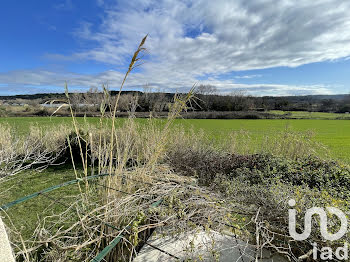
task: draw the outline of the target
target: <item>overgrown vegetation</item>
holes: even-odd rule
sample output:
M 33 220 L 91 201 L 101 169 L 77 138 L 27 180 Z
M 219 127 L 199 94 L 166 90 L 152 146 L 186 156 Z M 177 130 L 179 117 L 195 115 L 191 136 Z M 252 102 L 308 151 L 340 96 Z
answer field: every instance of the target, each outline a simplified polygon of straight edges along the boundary
M 69 165 L 75 178 L 80 180 L 68 202 L 66 191 L 62 191 L 65 195 L 40 194 L 62 208 L 45 216 L 40 216 L 32 235 L 26 230 L 22 230 L 21 220 L 10 218 L 17 213 L 8 213 L 6 219 L 17 260 L 22 261 L 90 261 L 110 244 L 119 239 L 119 244 L 104 256 L 105 261 L 131 261 L 155 229 L 166 235 L 178 235 L 184 232 L 215 231 L 222 233 L 232 232 L 241 239 L 249 242 L 257 251 L 267 248 L 284 256 L 290 260 L 310 259 L 311 241 L 317 242 L 320 246 L 340 246 L 343 242 L 324 243 L 319 232 L 314 231 L 309 241 L 294 242 L 288 234 L 288 199 L 296 199 L 299 215 L 312 206 L 334 205 L 344 211 L 348 211 L 347 203 L 349 199 L 350 169 L 341 163 L 330 160 L 328 155 L 319 153 L 324 150 L 321 144 L 315 143 L 310 132 L 292 132 L 288 129 L 264 138 L 252 148 L 249 134 L 243 132 L 234 132 L 220 141 L 200 131 L 186 129 L 178 125 L 174 125 L 175 119 L 201 101 L 192 88 L 187 95 L 176 95 L 167 106 L 167 120 L 161 124 L 151 117 L 144 124 L 134 119 L 139 101 L 131 97 L 126 104 L 129 118 L 122 123 L 117 123 L 116 119 L 119 103 L 123 104 L 122 88 L 129 74 L 140 61 L 140 55 L 144 50 L 145 37 L 140 44 L 132 59 L 118 94 L 113 99 L 106 88 L 99 104 L 100 117 L 96 124 L 77 120 L 72 96 L 66 91 L 66 97 L 62 101 L 71 114 L 72 126 L 56 126 L 54 130 L 34 128 L 22 137 L 18 135 L 8 126 L 3 127 L 0 143 L 0 164 L 2 171 L 2 186 L 10 185 L 17 173 L 25 169 L 43 168 L 63 162 Z M 86 178 L 92 175 L 105 173 L 109 175 L 92 181 Z M 336 230 L 340 223 L 333 217 L 330 222 L 331 230 Z M 219 259 L 219 251 L 212 250 L 210 260 Z M 341 241 L 350 241 L 349 233 Z M 255 252 L 255 259 L 259 259 L 259 252 Z M 302 223 L 297 226 L 302 230 Z
M 84 183 L 81 184 L 82 192 L 80 197 L 71 199 L 72 206 L 68 209 L 58 209 L 48 217 L 39 221 L 35 242 L 30 238 L 24 242 L 28 253 L 24 253 L 23 246 L 18 242 L 19 254 L 27 256 L 27 260 L 62 261 L 69 259 L 78 261 L 87 260 L 95 255 L 119 233 L 105 227 L 103 223 L 109 223 L 121 229 L 134 219 L 138 220 L 133 229 L 128 229 L 122 245 L 107 258 L 112 261 L 116 254 L 123 254 L 122 262 L 135 255 L 139 247 L 147 238 L 147 230 L 167 224 L 167 234 L 179 234 L 185 231 L 190 232 L 199 227 L 214 229 L 221 232 L 231 228 L 225 225 L 232 225 L 240 238 L 249 240 L 251 244 L 256 244 L 256 227 L 259 226 L 261 235 L 260 241 L 267 237 L 266 232 L 284 233 L 283 237 L 274 239 L 271 244 L 280 246 L 282 254 L 288 248 L 287 256 L 296 257 L 304 254 L 312 247 L 307 243 L 296 243 L 289 247 L 287 212 L 287 203 L 290 198 L 297 199 L 301 211 L 313 205 L 323 206 L 334 203 L 346 211 L 350 172 L 348 167 L 329 160 L 323 160 L 317 157 L 317 145 L 310 141 L 311 137 L 289 134 L 282 134 L 275 139 L 276 145 L 274 149 L 270 139 L 266 138 L 265 145 L 261 144 L 256 154 L 249 154 L 244 147 L 246 141 L 243 134 L 233 135 L 221 144 L 209 139 L 204 132 L 189 132 L 182 128 L 174 126 L 166 131 L 154 120 L 150 120 L 148 125 L 130 119 L 115 130 L 115 135 L 118 139 L 113 156 L 113 177 L 89 183 L 87 191 Z M 77 124 L 82 145 L 84 157 L 88 154 L 88 173 L 84 174 L 82 167 L 77 167 L 76 173 L 79 177 L 109 171 L 110 138 L 108 134 L 110 126 L 108 122 L 102 123 L 102 129 L 84 122 Z M 71 136 L 71 147 L 77 164 L 80 157 L 80 150 L 75 137 Z M 154 209 L 148 210 L 149 205 L 163 198 L 165 203 Z M 15 244 L 19 239 L 18 230 L 11 233 Z M 314 232 L 313 237 L 321 246 L 322 242 L 318 233 Z M 266 148 L 270 148 L 272 155 L 263 153 Z M 127 191 L 129 196 L 114 190 Z M 48 245 L 50 248 L 41 249 L 42 245 Z M 275 221 L 276 213 L 281 219 Z M 67 225 L 67 230 L 62 229 L 62 225 Z M 65 199 L 58 195 L 52 197 Z M 255 219 L 259 209 L 258 221 Z M 102 142 L 98 142 L 101 136 Z

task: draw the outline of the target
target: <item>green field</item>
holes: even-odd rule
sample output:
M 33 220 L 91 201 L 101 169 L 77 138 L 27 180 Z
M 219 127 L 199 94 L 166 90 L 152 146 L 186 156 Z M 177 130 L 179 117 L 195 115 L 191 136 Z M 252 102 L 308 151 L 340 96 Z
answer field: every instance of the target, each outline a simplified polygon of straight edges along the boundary
M 316 112 L 296 111 L 286 111 L 274 110 L 270 110 L 269 113 L 281 116 L 281 115 L 285 115 L 287 118 L 304 119 L 349 119 L 349 114 L 339 113 Z
M 217 138 L 224 137 L 234 131 L 244 130 L 248 132 L 250 136 L 259 140 L 265 135 L 272 136 L 277 132 L 280 132 L 287 129 L 292 131 L 301 132 L 312 130 L 315 135 L 315 140 L 325 145 L 330 151 L 330 153 L 333 158 L 342 160 L 346 162 L 350 162 L 350 120 L 333 120 L 311 119 L 282 119 L 260 120 L 254 120 L 236 119 L 230 120 L 208 119 L 177 119 L 175 125 L 182 125 L 188 128 L 193 128 L 196 130 L 203 129 L 209 136 L 213 136 Z M 20 133 L 25 133 L 30 125 L 37 124 L 43 127 L 48 127 L 63 123 L 70 124 L 72 120 L 68 117 L 55 117 L 51 118 L 47 117 L 39 117 L 29 118 L 24 117 L 22 118 L 0 118 L 0 124 L 8 123 L 15 128 Z M 99 118 L 89 118 L 85 119 L 90 123 L 97 123 Z M 146 119 L 137 119 L 141 122 L 146 122 Z M 84 118 L 79 118 L 79 122 L 83 122 Z M 123 118 L 118 121 L 124 121 Z
M 38 218 L 42 218 L 51 215 L 65 211 L 65 207 L 59 204 L 55 203 L 58 200 L 63 201 L 67 204 L 75 200 L 79 192 L 77 185 L 69 185 L 71 186 L 64 187 L 46 194 L 49 198 L 42 195 L 23 203 L 15 205 L 6 211 L 8 216 L 4 217 L 5 221 L 10 223 L 9 217 L 11 221 L 23 235 L 26 238 L 30 237 L 33 233 L 37 224 Z M 14 178 L 0 183 L 0 192 L 4 192 L 0 196 L 0 206 L 28 195 L 58 184 L 75 179 L 74 170 L 66 165 L 50 167 L 41 173 L 34 170 L 28 170 L 16 175 Z
M 218 136 L 224 136 L 233 131 L 242 130 L 246 130 L 254 137 L 261 138 L 265 135 L 273 136 L 274 133 L 285 130 L 287 128 L 293 131 L 302 131 L 312 130 L 315 135 L 315 140 L 325 145 L 330 151 L 332 157 L 349 162 L 350 160 L 350 120 L 324 120 L 304 119 L 296 120 L 292 119 L 280 120 L 239 120 L 241 119 L 233 120 L 192 120 L 177 120 L 188 126 L 192 126 L 198 129 L 202 129 Z

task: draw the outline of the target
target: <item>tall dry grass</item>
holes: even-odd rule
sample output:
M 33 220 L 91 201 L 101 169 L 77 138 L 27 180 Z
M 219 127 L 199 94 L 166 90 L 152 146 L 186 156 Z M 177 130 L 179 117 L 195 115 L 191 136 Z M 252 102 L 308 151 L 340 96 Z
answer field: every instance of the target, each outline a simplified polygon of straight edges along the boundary
M 132 222 L 133 226 L 132 231 L 128 233 L 130 239 L 124 239 L 122 247 L 118 249 L 117 255 L 129 260 L 134 256 L 136 248 L 139 242 L 137 238 L 141 232 L 150 227 L 146 222 L 150 223 L 156 219 L 153 214 L 151 219 L 146 217 L 138 218 L 155 199 L 165 198 L 177 188 L 177 184 L 168 183 L 167 176 L 171 173 L 169 169 L 161 166 L 160 162 L 164 160 L 169 144 L 169 138 L 172 131 L 172 123 L 188 106 L 194 96 L 192 88 L 186 96 L 175 95 L 167 121 L 164 125 L 158 125 L 151 118 L 146 126 L 139 124 L 132 118 L 127 119 L 122 126 L 117 126 L 116 115 L 119 100 L 122 89 L 128 76 L 141 60 L 140 54 L 145 51 L 144 45 L 147 35 L 141 42 L 133 56 L 113 106 L 110 102 L 111 100 L 108 91 L 104 89 L 105 97 L 100 108 L 101 116 L 98 125 L 92 126 L 86 121 L 80 123 L 76 120 L 70 99 L 67 86 L 66 90 L 67 102 L 71 112 L 73 127 L 73 134 L 67 136 L 68 147 L 72 158 L 72 164 L 77 178 L 82 179 L 84 190 L 79 186 L 81 198 L 76 208 L 77 216 L 81 219 L 64 231 L 48 232 L 44 224 L 38 233 L 43 242 L 52 241 L 63 250 L 75 249 L 77 254 L 76 259 L 85 259 L 105 247 L 113 234 L 119 234 L 111 231 L 109 227 L 104 226 L 105 222 L 119 228 Z M 98 190 L 96 195 L 95 185 L 91 185 L 86 178 L 91 174 L 101 174 L 108 172 L 109 176 L 98 182 L 102 187 Z M 47 259 L 64 260 L 69 256 L 69 251 L 60 253 L 50 249 L 45 255 Z M 18 253 L 24 257 L 35 257 L 40 246 L 39 244 Z M 134 224 L 135 220 L 144 220 L 144 229 L 140 229 Z M 77 239 L 76 234 L 81 228 L 83 236 Z M 93 247 L 88 254 L 83 249 L 88 246 Z M 116 261 L 112 253 L 106 261 Z M 82 170 L 77 169 L 77 160 L 82 164 Z M 107 108 L 113 108 L 112 115 L 107 114 Z M 63 220 L 68 212 L 59 216 L 59 221 Z M 131 196 L 122 196 L 121 192 L 128 192 Z M 97 200 L 100 206 L 92 208 Z M 145 188 L 143 184 L 148 182 L 149 188 Z M 160 225 L 163 218 L 158 218 Z M 55 239 L 66 239 L 63 242 Z M 76 158 L 77 154 L 80 159 Z M 169 222 L 169 218 L 165 219 Z

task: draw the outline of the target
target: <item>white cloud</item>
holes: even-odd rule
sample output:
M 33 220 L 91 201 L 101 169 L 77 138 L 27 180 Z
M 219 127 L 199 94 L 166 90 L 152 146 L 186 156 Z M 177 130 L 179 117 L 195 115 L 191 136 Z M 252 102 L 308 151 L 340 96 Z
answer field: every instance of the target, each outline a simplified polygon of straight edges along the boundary
M 129 81 L 129 86 L 141 85 L 147 82 L 169 90 L 173 90 L 190 86 L 199 79 L 203 79 L 207 75 L 216 75 L 208 80 L 214 82 L 225 91 L 228 86 L 235 88 L 240 85 L 232 81 L 228 84 L 224 81 L 218 81 L 220 75 L 235 71 L 286 66 L 293 67 L 308 63 L 333 60 L 350 56 L 350 0 L 306 0 L 300 1 L 284 0 L 278 1 L 270 0 L 238 1 L 224 0 L 209 1 L 199 0 L 167 0 L 153 1 L 147 0 L 119 1 L 112 4 L 99 0 L 98 4 L 104 7 L 105 11 L 101 25 L 92 27 L 89 23 L 82 23 L 82 27 L 75 33 L 78 38 L 95 43 L 95 48 L 77 52 L 68 57 L 57 54 L 50 54 L 52 58 L 90 60 L 116 65 L 125 65 L 140 41 L 145 34 L 150 33 L 146 45 L 150 53 L 147 63 L 142 66 L 143 70 L 133 75 Z M 90 86 L 106 81 L 120 82 L 121 74 L 112 70 L 98 75 L 77 75 L 69 73 L 64 75 L 51 72 L 34 70 L 26 71 L 12 79 L 0 74 L 0 82 L 15 84 L 19 82 L 36 85 L 61 85 L 66 78 L 76 85 Z M 332 88 L 327 86 L 316 88 L 310 86 L 260 85 L 241 86 L 256 90 L 261 89 L 261 93 L 271 89 L 280 94 L 301 91 L 318 93 L 321 91 L 327 93 Z M 254 77 L 244 75 L 235 79 Z M 19 72 L 9 72 L 9 76 Z
M 18 91 L 18 86 L 26 86 L 26 93 L 35 93 L 39 92 L 37 86 L 43 86 L 47 88 L 49 86 L 62 86 L 62 92 L 65 81 L 67 81 L 71 91 L 78 89 L 83 90 L 92 86 L 99 87 L 103 84 L 108 84 L 111 89 L 118 89 L 124 75 L 116 71 L 107 71 L 99 74 L 89 75 L 66 73 L 57 73 L 40 70 L 21 70 L 19 71 L 12 71 L 8 73 L 0 73 L 0 89 L 0 93 L 14 87 Z M 200 83 L 214 85 L 224 94 L 230 93 L 236 90 L 244 91 L 250 95 L 269 95 L 274 96 L 293 95 L 297 94 L 301 95 L 316 94 L 334 94 L 334 86 L 320 85 L 292 85 L 270 84 L 244 84 L 236 83 L 231 80 L 222 80 L 210 79 Z M 188 91 L 195 79 L 178 79 L 176 82 L 176 76 L 170 79 L 160 76 L 151 81 L 142 73 L 132 73 L 127 81 L 125 88 L 131 90 L 140 89 L 142 90 L 144 83 L 149 83 L 151 87 L 165 91 L 175 91 L 184 92 Z M 8 85 L 2 85 L 1 83 L 11 83 Z M 42 92 L 49 92 L 45 88 Z M 168 86 L 169 82 L 173 84 Z
M 250 75 L 236 76 L 233 78 L 240 79 L 250 79 L 255 78 L 262 77 L 262 75 L 257 74 L 255 75 Z
M 78 57 L 110 63 L 117 63 L 132 53 L 139 41 L 146 33 L 150 34 L 147 45 L 153 57 L 157 58 L 160 65 L 174 67 L 178 70 L 194 72 L 198 74 L 224 72 L 282 66 L 296 66 L 307 63 L 336 59 L 350 55 L 350 45 L 346 44 L 350 42 L 350 1 L 338 0 L 292 1 L 288 0 L 276 1 L 267 0 L 257 1 L 226 1 L 222 0 L 214 1 L 176 1 L 167 0 L 154 2 L 141 0 L 123 2 L 107 8 L 102 24 L 98 31 L 92 31 L 86 25 L 82 28 L 83 32 L 80 36 L 88 40 L 96 41 L 97 47 L 90 50 L 73 54 Z
M 216 85 L 223 93 L 230 93 L 236 90 L 240 90 L 245 92 L 246 94 L 256 96 L 279 96 L 302 95 L 318 95 L 322 94 L 324 95 L 331 94 L 335 94 L 332 86 L 322 85 L 293 85 L 271 84 L 248 84 L 226 83 L 211 83 Z

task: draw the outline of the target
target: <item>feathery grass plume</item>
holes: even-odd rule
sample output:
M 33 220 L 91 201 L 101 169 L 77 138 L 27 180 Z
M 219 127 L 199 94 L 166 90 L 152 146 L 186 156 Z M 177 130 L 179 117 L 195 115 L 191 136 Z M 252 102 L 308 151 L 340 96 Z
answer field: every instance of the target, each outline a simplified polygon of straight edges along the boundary
M 139 65 L 135 64 L 142 58 L 138 55 L 146 50 L 147 49 L 143 47 L 145 43 L 148 36 L 148 33 L 142 40 L 139 45 L 132 58 L 127 71 L 124 77 L 120 87 L 114 107 L 112 118 L 111 143 L 110 141 L 110 144 L 111 148 L 110 159 L 111 161 L 112 159 L 112 152 L 114 144 L 115 126 L 115 121 L 118 104 L 121 94 L 123 87 L 128 76 L 133 69 L 137 66 Z M 110 160 L 110 164 L 109 172 L 112 173 L 112 168 L 113 164 Z

